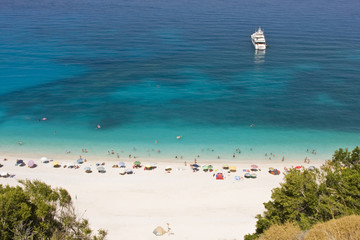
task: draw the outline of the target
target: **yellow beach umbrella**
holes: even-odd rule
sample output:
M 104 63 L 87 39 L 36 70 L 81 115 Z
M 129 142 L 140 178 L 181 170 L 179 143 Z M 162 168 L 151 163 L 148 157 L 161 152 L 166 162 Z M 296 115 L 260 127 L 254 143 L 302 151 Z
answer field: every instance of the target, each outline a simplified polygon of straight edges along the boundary
M 230 166 L 230 168 L 229 168 L 231 172 L 236 172 L 236 167 L 234 166 Z
M 60 162 L 57 161 L 53 162 L 53 166 L 59 165 L 59 163 Z

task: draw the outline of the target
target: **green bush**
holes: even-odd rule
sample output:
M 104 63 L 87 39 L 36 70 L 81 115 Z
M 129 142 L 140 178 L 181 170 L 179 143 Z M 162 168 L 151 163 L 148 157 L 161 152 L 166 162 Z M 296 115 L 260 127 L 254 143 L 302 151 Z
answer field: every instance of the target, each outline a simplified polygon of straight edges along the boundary
M 254 239 L 262 234 L 274 224 L 282 225 L 286 222 L 292 222 L 297 224 L 303 230 L 309 229 L 315 224 L 348 215 L 355 214 L 360 214 L 360 149 L 357 147 L 351 152 L 341 149 L 335 151 L 332 160 L 327 162 L 319 169 L 312 171 L 305 169 L 299 170 L 291 169 L 278 188 L 272 189 L 271 201 L 264 203 L 266 209 L 262 216 L 257 214 L 256 233 L 244 236 L 246 240 Z
M 42 182 L 36 180 L 32 181 L 20 181 L 22 186 L 13 187 L 0 185 L 0 239 L 6 240 L 11 239 L 69 239 L 73 240 L 77 239 L 86 240 L 94 239 L 99 240 L 104 239 L 107 234 L 105 230 L 100 230 L 98 235 L 93 235 L 91 230 L 88 225 L 88 221 L 84 219 L 80 219 L 76 214 L 72 202 L 71 197 L 65 189 L 59 188 L 54 189 Z

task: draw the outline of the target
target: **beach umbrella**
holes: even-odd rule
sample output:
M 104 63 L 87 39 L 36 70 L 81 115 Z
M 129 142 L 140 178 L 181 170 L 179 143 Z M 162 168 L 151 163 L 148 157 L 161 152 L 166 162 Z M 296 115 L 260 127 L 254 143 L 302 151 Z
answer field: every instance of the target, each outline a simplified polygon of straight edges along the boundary
M 171 166 L 167 166 L 165 169 L 165 171 L 171 171 L 172 169 L 172 167 Z
M 124 162 L 120 162 L 119 165 L 120 168 L 125 168 L 126 166 Z
M 194 168 L 198 168 L 201 167 L 197 164 L 193 164 L 192 167 Z
M 129 169 L 127 169 L 126 172 L 126 174 L 132 174 L 133 172 L 133 170 Z
M 250 166 L 252 167 L 250 168 L 255 168 L 253 169 L 258 168 L 258 166 L 254 164 Z
M 151 163 L 151 167 L 154 169 L 157 168 L 157 163 Z
M 125 169 L 121 169 L 119 173 L 121 175 L 125 175 L 126 174 L 126 170 Z
M 0 175 L 0 177 L 5 177 L 3 178 L 9 177 L 9 174 L 6 172 L 1 172 Z
M 212 165 L 208 165 L 208 168 L 209 170 L 214 168 L 213 167 Z
M 152 165 L 146 164 L 148 165 L 145 165 L 144 169 L 147 170 L 151 170 L 152 169 Z
M 253 168 L 251 169 L 250 170 L 255 172 L 259 170 L 257 168 Z
M 19 159 L 16 161 L 16 165 L 19 165 L 23 163 L 23 160 Z
M 135 161 L 134 164 L 136 166 L 140 166 L 141 164 L 141 162 L 139 161 Z
M 97 168 L 98 172 L 101 173 L 105 173 L 106 171 L 104 167 L 102 166 L 101 166 Z
M 274 175 L 279 175 L 280 173 L 281 172 L 277 169 L 275 169 L 272 171 Z
M 244 176 L 246 178 L 251 178 L 251 177 L 250 173 L 245 173 Z
M 165 234 L 167 232 L 160 226 L 159 226 L 155 228 L 153 232 L 156 236 L 161 236 Z
M 230 168 L 229 168 L 231 172 L 236 172 L 236 167 L 234 166 L 230 166 Z
M 235 180 L 238 181 L 241 179 L 240 176 L 235 176 Z
M 253 173 L 250 173 L 250 178 L 257 178 L 257 174 Z
M 53 162 L 53 167 L 56 168 L 57 168 L 61 167 L 60 163 L 57 161 L 55 162 Z
M 83 160 L 84 159 L 81 158 L 77 159 L 77 163 L 80 164 L 84 163 L 83 162 Z
M 84 169 L 86 173 L 91 173 L 92 171 L 90 167 L 85 167 Z
M 229 166 L 227 165 L 223 165 L 223 169 L 229 169 Z
M 273 171 L 274 169 L 275 168 L 271 167 L 270 166 L 269 171 Z
M 303 167 L 301 166 L 296 166 L 295 169 L 301 169 Z
M 208 171 L 208 167 L 209 166 L 206 165 L 202 166 L 203 171 Z
M 30 168 L 34 168 L 36 166 L 33 160 L 30 160 L 28 163 L 28 167 Z
M 307 169 L 311 170 L 315 170 L 315 166 L 311 166 Z

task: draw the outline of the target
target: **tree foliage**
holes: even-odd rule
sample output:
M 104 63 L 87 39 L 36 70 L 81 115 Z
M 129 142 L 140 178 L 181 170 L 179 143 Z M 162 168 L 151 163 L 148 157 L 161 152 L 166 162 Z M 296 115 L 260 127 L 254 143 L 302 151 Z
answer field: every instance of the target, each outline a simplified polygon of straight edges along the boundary
M 71 197 L 65 189 L 59 188 L 54 189 L 44 183 L 37 180 L 33 181 L 20 181 L 22 186 L 13 187 L 0 185 L 0 239 L 4 240 L 11 239 L 48 239 L 91 240 L 103 240 L 107 234 L 105 230 L 100 230 L 98 235 L 94 235 L 89 227 L 88 221 L 77 216 L 72 203 Z
M 261 215 L 257 215 L 256 233 L 244 236 L 246 240 L 256 239 L 261 234 L 272 225 L 276 224 L 280 225 L 286 222 L 292 222 L 298 224 L 301 229 L 305 230 L 317 223 L 326 221 L 343 216 L 354 214 L 360 214 L 360 168 L 359 164 L 360 150 L 358 146 L 351 152 L 347 150 L 340 149 L 335 152 L 331 161 L 326 162 L 320 169 L 316 169 L 312 171 L 305 169 L 300 170 L 292 169 L 288 173 L 279 187 L 272 190 L 271 201 L 264 203 L 266 211 Z

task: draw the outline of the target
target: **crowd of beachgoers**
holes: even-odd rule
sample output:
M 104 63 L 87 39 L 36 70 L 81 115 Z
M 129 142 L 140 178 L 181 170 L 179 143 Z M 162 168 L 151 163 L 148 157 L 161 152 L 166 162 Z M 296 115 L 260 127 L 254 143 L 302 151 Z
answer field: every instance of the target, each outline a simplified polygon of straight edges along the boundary
M 244 165 L 240 168 L 236 166 L 238 164 L 199 164 L 196 157 L 192 163 L 185 161 L 184 162 L 182 167 L 177 166 L 175 168 L 168 164 L 167 165 L 156 163 L 158 162 L 144 163 L 138 160 L 133 161 L 130 159 L 129 161 L 111 162 L 91 162 L 81 156 L 75 161 L 65 161 L 61 162 L 43 157 L 38 160 L 31 160 L 15 159 L 9 160 L 6 158 L 3 159 L 3 163 L 0 163 L 0 167 L 5 171 L 0 172 L 0 177 L 14 177 L 16 173 L 6 172 L 6 165 L 13 164 L 14 166 L 21 167 L 36 168 L 39 164 L 50 167 L 56 168 L 71 169 L 83 171 L 88 174 L 95 172 L 96 173 L 104 174 L 111 169 L 117 169 L 119 175 L 128 175 L 135 174 L 139 171 L 162 171 L 170 174 L 171 172 L 176 171 L 190 170 L 195 173 L 198 172 L 206 172 L 211 173 L 214 178 L 218 180 L 223 180 L 227 177 L 233 175 L 235 180 L 244 180 L 244 178 L 257 178 L 257 172 L 263 170 L 256 164 L 250 164 L 244 168 Z M 286 174 L 289 170 L 285 165 L 282 170 L 271 167 L 265 170 L 274 175 Z M 299 169 L 303 168 L 305 166 L 298 165 L 294 166 L 290 166 Z M 314 169 L 314 166 L 306 166 L 310 169 Z M 310 162 L 305 159 L 304 163 L 309 164 Z

